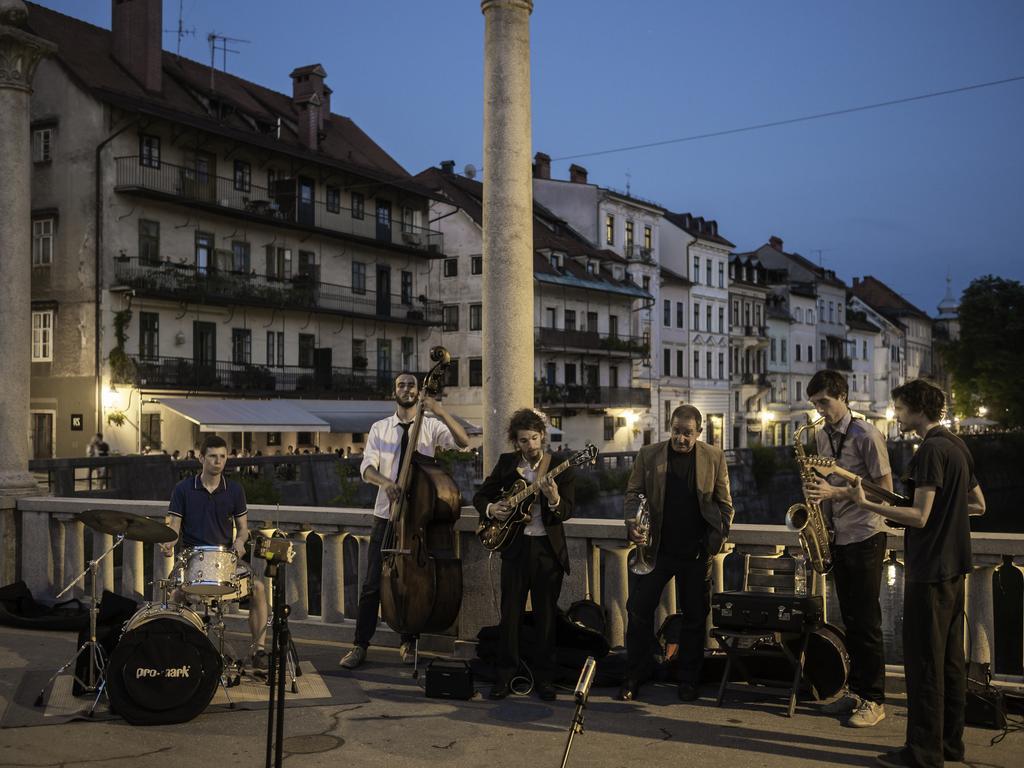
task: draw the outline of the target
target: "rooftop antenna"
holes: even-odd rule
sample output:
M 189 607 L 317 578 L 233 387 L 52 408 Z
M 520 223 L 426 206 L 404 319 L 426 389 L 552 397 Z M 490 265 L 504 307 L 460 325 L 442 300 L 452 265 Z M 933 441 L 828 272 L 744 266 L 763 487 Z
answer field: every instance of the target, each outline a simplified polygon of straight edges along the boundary
M 177 29 L 164 30 L 165 33 L 175 33 L 177 37 L 176 57 L 180 58 L 180 51 L 182 38 L 188 35 L 195 35 L 196 31 L 194 27 L 186 30 L 183 25 L 183 0 L 179 0 L 179 12 Z
M 818 267 L 822 267 L 823 265 L 822 253 L 828 251 L 832 249 L 822 249 L 810 249 L 811 253 L 817 254 Z
M 227 53 L 240 53 L 240 50 L 229 48 L 229 43 L 251 43 L 249 40 L 220 35 L 213 31 L 207 37 L 210 48 L 211 63 L 210 65 L 211 91 L 214 87 L 215 55 L 219 49 L 222 53 L 222 71 L 227 72 Z
M 631 194 L 631 173 L 627 170 L 626 175 L 625 173 L 626 179 L 626 192 L 627 196 Z

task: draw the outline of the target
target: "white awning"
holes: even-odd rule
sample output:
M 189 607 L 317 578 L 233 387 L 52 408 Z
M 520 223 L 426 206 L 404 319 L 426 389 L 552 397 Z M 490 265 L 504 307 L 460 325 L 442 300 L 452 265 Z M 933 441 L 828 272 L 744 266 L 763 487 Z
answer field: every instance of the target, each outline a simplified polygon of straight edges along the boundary
M 329 424 L 331 433 L 367 433 L 374 422 L 391 416 L 395 411 L 395 404 L 391 401 L 341 400 L 296 400 L 294 404 Z M 469 435 L 482 435 L 481 428 L 458 416 L 455 416 L 456 421 L 461 424 Z
M 299 406 L 298 401 L 278 399 L 268 400 L 159 397 L 157 402 L 197 424 L 202 432 L 331 432 L 331 424 Z

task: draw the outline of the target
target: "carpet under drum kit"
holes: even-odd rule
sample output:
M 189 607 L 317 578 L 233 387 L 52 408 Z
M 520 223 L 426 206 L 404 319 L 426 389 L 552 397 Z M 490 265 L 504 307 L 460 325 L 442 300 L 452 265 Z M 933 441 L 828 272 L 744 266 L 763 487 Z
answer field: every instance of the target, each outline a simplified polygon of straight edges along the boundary
M 220 684 L 230 703 L 230 688 L 239 683 L 242 665 L 225 640 L 224 609 L 250 596 L 252 575 L 238 564 L 236 554 L 227 547 L 186 547 L 176 558 L 168 578 L 157 581 L 162 600 L 142 605 L 124 624 L 110 652 L 98 637 L 99 567 L 126 539 L 152 545 L 174 541 L 178 536 L 172 528 L 146 517 L 119 511 L 92 509 L 76 514 L 76 519 L 91 529 L 114 537 L 113 545 L 95 559 L 57 595 L 58 599 L 87 576 L 90 582 L 89 634 L 75 654 L 55 672 L 36 698 L 36 707 L 42 707 L 46 692 L 65 669 L 73 668 L 74 689 L 94 696 L 88 712 L 91 716 L 105 694 L 111 710 L 132 724 L 165 724 L 189 721 L 207 708 Z M 290 645 L 285 666 L 295 693 L 298 662 Z

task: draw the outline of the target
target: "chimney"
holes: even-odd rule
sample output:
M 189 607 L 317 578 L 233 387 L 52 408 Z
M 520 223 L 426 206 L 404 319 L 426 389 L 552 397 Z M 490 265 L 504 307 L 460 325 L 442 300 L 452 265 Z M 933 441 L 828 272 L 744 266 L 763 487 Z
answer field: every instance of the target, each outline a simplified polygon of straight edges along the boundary
M 323 87 L 321 113 L 321 124 L 329 121 L 331 113 L 331 99 L 332 89 L 324 83 Z
M 572 164 L 569 169 L 571 183 L 586 184 L 588 183 L 588 174 L 587 169 L 576 164 Z
M 112 56 L 148 92 L 159 93 L 162 88 L 162 0 L 112 0 Z
M 454 173 L 455 161 L 451 160 L 444 160 L 446 161 L 441 161 L 440 166 L 442 172 L 447 175 L 451 175 Z
M 769 245 L 773 248 L 779 251 L 783 251 L 783 240 L 776 236 L 772 235 L 769 239 Z
M 533 169 L 533 177 L 539 179 L 551 179 L 551 159 L 549 155 L 538 151 L 535 155 Z
M 853 287 L 855 288 L 859 286 L 860 282 L 860 277 L 853 277 Z
M 329 116 L 330 89 L 325 85 L 326 72 L 320 63 L 297 68 L 290 73 L 293 83 L 293 104 L 299 113 L 298 130 L 301 143 L 306 147 L 314 150 L 318 149 L 320 134 L 323 129 L 325 114 Z

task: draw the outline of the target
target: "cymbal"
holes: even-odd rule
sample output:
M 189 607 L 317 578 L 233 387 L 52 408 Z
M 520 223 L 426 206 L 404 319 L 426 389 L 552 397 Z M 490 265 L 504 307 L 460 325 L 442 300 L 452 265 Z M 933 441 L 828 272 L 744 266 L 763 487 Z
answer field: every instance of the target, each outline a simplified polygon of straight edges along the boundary
M 178 536 L 173 529 L 159 522 L 137 514 L 115 510 L 89 509 L 77 514 L 76 518 L 88 527 L 99 532 L 114 535 L 124 535 L 125 539 L 151 544 L 175 541 Z

